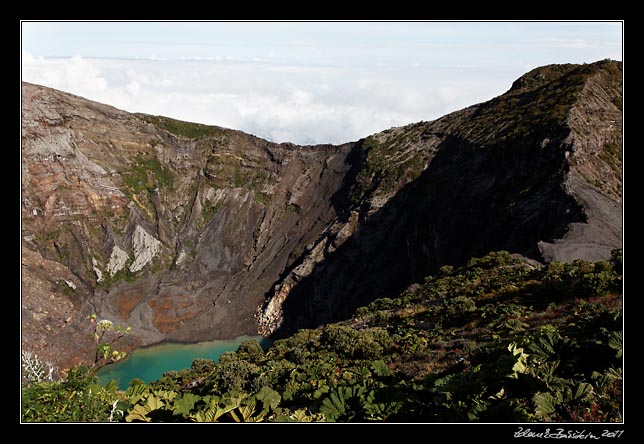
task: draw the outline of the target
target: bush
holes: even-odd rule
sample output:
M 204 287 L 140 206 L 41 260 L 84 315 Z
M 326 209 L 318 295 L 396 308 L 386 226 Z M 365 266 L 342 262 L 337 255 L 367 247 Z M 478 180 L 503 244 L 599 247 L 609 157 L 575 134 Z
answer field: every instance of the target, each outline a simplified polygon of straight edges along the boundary
M 215 362 L 208 359 L 198 358 L 192 361 L 191 369 L 196 372 L 205 373 L 209 372 L 213 370 L 215 366 Z
M 582 275 L 580 282 L 580 288 L 584 296 L 591 297 L 596 297 L 604 294 L 613 289 L 616 276 L 612 272 L 606 271 L 602 271 L 598 273 L 589 273 Z
M 622 274 L 623 263 L 622 254 L 622 249 L 615 249 L 611 251 L 610 261 L 612 265 L 615 272 L 621 276 Z
M 445 265 L 439 268 L 439 275 L 446 276 L 453 273 L 454 269 L 454 267 L 450 265 Z
M 256 365 L 242 359 L 226 359 L 224 363 L 220 361 L 213 371 L 210 381 L 216 387 L 219 392 L 223 393 L 229 391 L 251 391 L 251 384 L 260 372 L 260 368 Z
M 394 344 L 387 331 L 381 328 L 362 330 L 356 330 L 346 326 L 330 325 L 325 330 L 321 338 L 322 342 L 334 351 L 340 356 L 358 359 L 375 359 L 381 356 L 383 352 L 390 349 Z
M 459 317 L 462 315 L 476 310 L 476 305 L 473 299 L 465 296 L 459 296 L 452 298 L 445 300 L 445 311 L 448 316 L 453 317 Z
M 26 422 L 108 422 L 120 419 L 114 415 L 118 398 L 116 394 L 116 384 L 110 383 L 103 387 L 98 385 L 96 377 L 91 375 L 89 367 L 79 366 L 70 370 L 65 382 L 32 382 L 22 387 L 22 420 Z
M 257 341 L 253 340 L 248 340 L 241 343 L 238 348 L 237 353 L 239 357 L 248 359 L 254 362 L 264 356 L 264 351 Z

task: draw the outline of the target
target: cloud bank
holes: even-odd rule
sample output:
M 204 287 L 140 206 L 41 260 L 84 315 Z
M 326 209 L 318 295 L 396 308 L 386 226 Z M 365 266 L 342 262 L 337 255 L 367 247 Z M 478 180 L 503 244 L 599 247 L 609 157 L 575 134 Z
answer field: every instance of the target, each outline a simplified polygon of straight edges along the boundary
M 385 129 L 422 120 L 432 120 L 450 112 L 493 97 L 508 89 L 516 73 L 500 74 L 462 66 L 448 67 L 426 66 L 419 62 L 406 66 L 388 66 L 383 63 L 379 69 L 352 67 L 303 65 L 268 62 L 260 59 L 240 60 L 230 56 L 179 60 L 164 60 L 152 54 L 146 59 L 119 59 L 85 58 L 80 55 L 64 58 L 38 57 L 22 52 L 22 80 L 58 89 L 133 112 L 141 112 L 242 130 L 275 142 L 291 142 L 299 144 L 338 143 L 354 141 Z

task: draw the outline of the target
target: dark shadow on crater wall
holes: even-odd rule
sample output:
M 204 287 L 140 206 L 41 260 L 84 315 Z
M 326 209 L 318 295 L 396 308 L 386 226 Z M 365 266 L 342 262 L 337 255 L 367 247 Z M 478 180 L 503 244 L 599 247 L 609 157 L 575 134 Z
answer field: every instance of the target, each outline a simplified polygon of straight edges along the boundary
M 356 308 L 381 297 L 394 297 L 411 284 L 420 281 L 443 265 L 463 265 L 472 257 L 484 255 L 491 251 L 504 250 L 541 260 L 537 241 L 551 242 L 564 234 L 572 222 L 585 222 L 585 214 L 573 198 L 565 193 L 563 183 L 568 166 L 565 160 L 564 130 L 555 130 L 559 138 L 552 137 L 553 131 L 544 132 L 541 137 L 482 147 L 470 143 L 460 138 L 448 136 L 440 145 L 435 156 L 420 177 L 404 187 L 378 211 L 365 219 L 354 235 L 317 265 L 311 274 L 295 284 L 283 305 L 284 322 L 273 338 L 287 337 L 299 328 L 309 328 L 350 318 Z M 348 161 L 355 162 L 344 185 L 333 198 L 339 215 L 348 207 L 350 188 L 364 160 L 358 144 Z M 548 137 L 553 141 L 543 148 L 540 142 Z M 332 245 L 333 239 L 327 239 L 327 246 Z

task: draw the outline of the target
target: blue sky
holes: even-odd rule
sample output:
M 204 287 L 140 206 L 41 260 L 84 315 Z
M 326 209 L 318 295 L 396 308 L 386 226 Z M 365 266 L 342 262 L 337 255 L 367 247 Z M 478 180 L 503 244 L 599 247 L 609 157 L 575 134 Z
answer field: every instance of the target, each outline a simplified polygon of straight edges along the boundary
M 622 22 L 22 22 L 22 80 L 50 86 L 134 112 L 144 112 L 239 129 L 277 142 L 314 143 L 343 143 L 389 128 L 423 120 L 432 120 L 447 113 L 489 99 L 506 91 L 517 77 L 535 67 L 553 63 L 588 63 L 607 58 L 622 60 Z

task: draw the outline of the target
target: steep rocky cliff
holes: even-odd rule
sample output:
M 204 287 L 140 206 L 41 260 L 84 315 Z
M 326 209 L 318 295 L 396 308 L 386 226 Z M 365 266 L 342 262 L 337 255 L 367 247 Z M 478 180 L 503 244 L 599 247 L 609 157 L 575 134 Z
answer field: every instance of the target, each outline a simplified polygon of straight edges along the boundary
M 286 335 L 299 328 L 348 317 L 356 308 L 380 296 L 394 295 L 443 265 L 462 265 L 471 257 L 502 249 L 544 261 L 598 260 L 608 257 L 612 247 L 621 245 L 622 97 L 622 63 L 604 61 L 587 65 L 553 65 L 535 69 L 517 80 L 505 95 L 434 120 L 387 130 L 359 142 L 354 148 L 353 161 L 356 175 L 343 190 L 342 208 L 349 208 L 294 270 L 279 285 L 259 316 L 263 334 Z
M 90 344 L 85 316 L 92 313 L 133 327 L 129 348 L 165 340 L 193 341 L 232 337 L 246 333 L 285 335 L 299 327 L 315 325 L 348 316 L 357 307 L 377 297 L 392 295 L 444 264 L 459 265 L 472 256 L 504 248 L 542 261 L 607 258 L 611 248 L 621 244 L 622 97 L 621 63 L 605 61 L 587 65 L 556 65 L 536 69 L 516 81 L 505 95 L 436 120 L 393 128 L 354 143 L 302 147 L 289 144 L 275 144 L 238 131 L 125 112 L 48 88 L 22 83 L 22 345 L 63 366 L 88 357 Z

